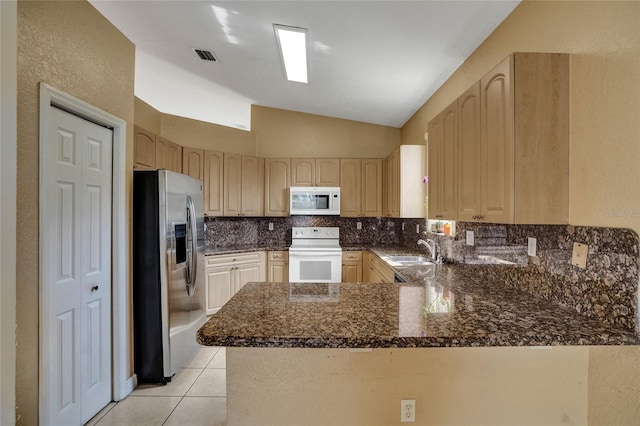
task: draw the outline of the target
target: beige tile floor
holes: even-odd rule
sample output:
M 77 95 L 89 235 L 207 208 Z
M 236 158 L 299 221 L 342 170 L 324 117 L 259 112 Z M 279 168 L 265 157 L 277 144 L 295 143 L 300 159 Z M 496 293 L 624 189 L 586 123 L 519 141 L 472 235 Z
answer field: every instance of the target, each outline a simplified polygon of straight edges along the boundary
M 140 385 L 124 400 L 111 403 L 86 424 L 90 426 L 127 425 L 168 426 L 172 425 L 189 426 L 208 425 L 206 426 L 226 425 L 226 352 L 224 348 L 212 347 L 202 347 L 190 362 L 181 369 L 167 385 Z

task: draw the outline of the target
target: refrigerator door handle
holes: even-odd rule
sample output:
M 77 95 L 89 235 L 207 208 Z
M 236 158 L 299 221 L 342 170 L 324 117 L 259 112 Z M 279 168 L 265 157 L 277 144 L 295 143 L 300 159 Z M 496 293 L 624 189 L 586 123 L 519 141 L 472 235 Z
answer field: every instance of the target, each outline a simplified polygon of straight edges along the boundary
M 191 252 L 190 261 L 187 262 L 187 275 L 186 279 L 187 285 L 187 291 L 189 296 L 193 295 L 195 289 L 197 270 L 197 227 L 195 213 L 195 207 L 191 197 L 187 194 L 187 232 L 190 233 Z

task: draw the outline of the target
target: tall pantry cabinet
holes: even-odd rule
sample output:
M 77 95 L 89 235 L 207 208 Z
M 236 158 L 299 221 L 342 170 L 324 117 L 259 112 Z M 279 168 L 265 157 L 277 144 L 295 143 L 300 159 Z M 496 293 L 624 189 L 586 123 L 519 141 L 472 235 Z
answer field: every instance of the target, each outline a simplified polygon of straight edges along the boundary
M 425 188 L 423 180 L 425 166 L 424 162 L 425 150 L 425 145 L 400 145 L 383 161 L 384 196 L 383 201 L 384 213 L 385 217 L 425 218 Z

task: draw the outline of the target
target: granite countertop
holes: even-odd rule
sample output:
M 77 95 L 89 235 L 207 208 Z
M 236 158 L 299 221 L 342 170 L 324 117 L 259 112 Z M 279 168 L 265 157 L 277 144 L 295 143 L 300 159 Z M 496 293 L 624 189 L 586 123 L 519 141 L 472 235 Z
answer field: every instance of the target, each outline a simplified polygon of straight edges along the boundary
M 479 268 L 496 267 L 491 265 L 466 265 L 459 264 L 404 267 L 394 268 L 408 283 L 248 283 L 198 331 L 197 339 L 202 345 L 223 346 L 333 348 L 450 347 L 577 345 L 640 345 L 638 337 L 633 333 L 588 319 L 574 311 L 505 286 L 500 282 L 479 273 Z M 377 255 L 400 254 L 416 254 L 415 250 L 387 247 L 371 248 Z

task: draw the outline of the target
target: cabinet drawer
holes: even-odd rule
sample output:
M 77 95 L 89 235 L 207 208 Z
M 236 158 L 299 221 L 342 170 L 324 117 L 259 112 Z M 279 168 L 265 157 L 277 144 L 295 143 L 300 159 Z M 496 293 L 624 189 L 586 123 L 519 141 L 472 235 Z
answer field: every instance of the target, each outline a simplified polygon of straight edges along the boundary
M 345 261 L 362 261 L 362 252 L 360 251 L 343 251 L 342 254 L 342 260 Z
M 268 254 L 268 260 L 271 261 L 284 261 L 288 260 L 288 252 L 286 251 L 269 251 Z
M 206 257 L 205 268 L 208 268 L 221 266 L 236 265 L 240 264 L 262 262 L 263 256 L 264 256 L 263 252 L 250 252 L 248 253 L 239 253 L 215 255 Z

